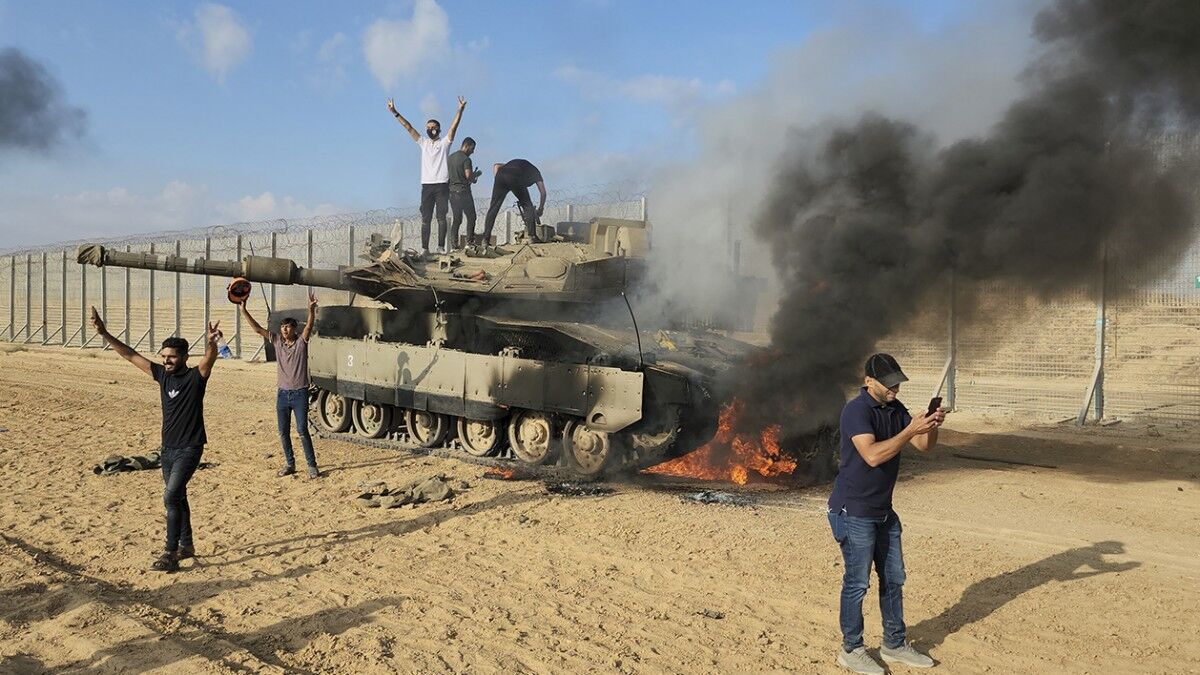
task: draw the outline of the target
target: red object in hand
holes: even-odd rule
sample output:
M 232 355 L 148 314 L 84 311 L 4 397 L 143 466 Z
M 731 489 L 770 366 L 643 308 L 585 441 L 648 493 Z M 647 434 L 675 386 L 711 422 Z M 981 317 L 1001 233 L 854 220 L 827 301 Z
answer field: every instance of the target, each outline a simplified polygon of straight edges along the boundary
M 232 280 L 227 287 L 227 294 L 230 302 L 236 304 L 240 304 L 248 299 L 251 293 L 252 286 L 248 279 L 239 277 Z

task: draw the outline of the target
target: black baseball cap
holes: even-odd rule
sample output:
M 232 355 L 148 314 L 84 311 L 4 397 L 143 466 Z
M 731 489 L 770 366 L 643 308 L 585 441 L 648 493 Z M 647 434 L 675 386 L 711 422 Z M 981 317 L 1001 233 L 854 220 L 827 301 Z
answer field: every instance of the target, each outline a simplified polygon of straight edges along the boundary
M 909 379 L 902 371 L 896 359 L 887 353 L 876 353 L 868 358 L 865 365 L 865 375 L 872 377 L 888 388 L 892 388 Z

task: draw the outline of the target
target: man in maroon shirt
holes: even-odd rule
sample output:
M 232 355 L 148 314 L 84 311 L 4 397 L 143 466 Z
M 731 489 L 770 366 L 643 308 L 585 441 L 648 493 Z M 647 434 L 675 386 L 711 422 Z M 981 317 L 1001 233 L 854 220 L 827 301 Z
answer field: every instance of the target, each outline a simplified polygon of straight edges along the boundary
M 307 474 L 311 480 L 320 476 L 307 423 L 309 378 L 307 355 L 308 343 L 314 323 L 317 300 L 314 294 L 310 291 L 306 323 L 302 330 L 298 330 L 296 320 L 289 317 L 282 320 L 279 334 L 272 334 L 261 326 L 248 312 L 245 300 L 240 305 L 242 313 L 254 331 L 273 345 L 276 357 L 278 390 L 276 403 L 277 423 L 285 461 L 285 466 L 276 473 L 281 477 L 295 474 L 295 462 L 290 431 L 290 418 L 294 417 L 308 467 Z

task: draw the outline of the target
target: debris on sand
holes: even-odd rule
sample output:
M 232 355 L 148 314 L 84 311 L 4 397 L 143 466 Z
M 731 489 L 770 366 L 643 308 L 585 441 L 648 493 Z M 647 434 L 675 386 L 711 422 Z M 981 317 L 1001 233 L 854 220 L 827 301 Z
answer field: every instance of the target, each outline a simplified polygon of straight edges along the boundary
M 697 614 L 710 619 L 720 620 L 724 618 L 724 614 L 723 612 L 707 609 L 697 612 Z
M 726 492 L 714 490 L 707 490 L 682 496 L 680 500 L 696 502 L 703 504 L 713 504 L 742 507 L 753 506 L 757 500 L 744 496 L 736 495 Z
M 418 504 L 430 502 L 451 500 L 455 493 L 444 475 L 437 475 L 408 483 L 399 488 L 391 489 L 384 482 L 360 483 L 359 488 L 366 490 L 355 498 L 356 505 L 365 508 L 395 508 L 409 504 Z
M 512 468 L 493 467 L 486 470 L 482 476 L 484 479 L 508 481 L 534 480 L 537 476 Z
M 612 488 L 600 485 L 586 484 L 571 482 L 549 482 L 545 484 L 547 492 L 553 494 L 576 497 L 609 495 L 615 491 Z

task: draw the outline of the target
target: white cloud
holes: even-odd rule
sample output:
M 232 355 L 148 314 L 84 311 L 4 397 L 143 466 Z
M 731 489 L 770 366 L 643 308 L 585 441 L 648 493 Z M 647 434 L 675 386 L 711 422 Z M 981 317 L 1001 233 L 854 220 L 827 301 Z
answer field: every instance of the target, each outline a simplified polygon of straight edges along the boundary
M 24 195 L 18 201 L 0 193 L 0 231 L 4 231 L 3 247 L 38 246 L 57 242 L 144 234 L 267 220 L 302 218 L 339 213 L 346 210 L 331 204 L 308 205 L 291 196 L 277 197 L 270 191 L 226 201 L 216 198 L 207 187 L 174 180 L 155 191 L 141 193 L 119 186 L 104 190 L 87 190 L 72 194 L 39 197 Z M 15 227 L 16 223 L 39 223 L 36 228 Z
M 347 40 L 346 34 L 338 32 L 323 42 L 318 49 L 317 56 L 318 61 L 328 63 L 341 60 L 341 49 Z
M 363 43 L 364 56 L 373 75 L 385 90 L 393 89 L 402 77 L 413 75 L 424 65 L 448 53 L 450 32 L 448 15 L 434 0 L 416 0 L 412 18 L 407 20 L 376 19 L 364 32 Z
M 601 73 L 569 65 L 557 68 L 554 74 L 559 80 L 577 87 L 583 96 L 591 100 L 622 99 L 661 106 L 680 113 L 690 110 L 695 104 L 731 95 L 736 91 L 735 85 L 726 79 L 712 84 L 697 78 L 683 78 L 649 74 L 623 79 L 617 79 Z
M 423 115 L 427 118 L 436 118 L 441 110 L 436 96 L 432 93 L 428 93 L 420 100 L 420 108 Z
M 198 56 L 204 68 L 219 81 L 223 83 L 228 72 L 245 61 L 252 49 L 252 37 L 237 15 L 227 6 L 205 2 L 195 9 L 194 22 L 186 24 L 176 33 L 179 41 Z

